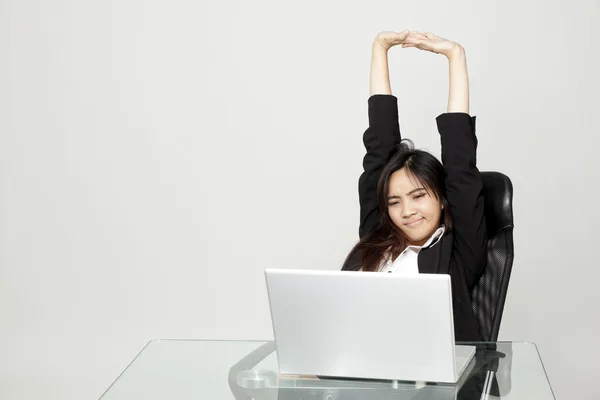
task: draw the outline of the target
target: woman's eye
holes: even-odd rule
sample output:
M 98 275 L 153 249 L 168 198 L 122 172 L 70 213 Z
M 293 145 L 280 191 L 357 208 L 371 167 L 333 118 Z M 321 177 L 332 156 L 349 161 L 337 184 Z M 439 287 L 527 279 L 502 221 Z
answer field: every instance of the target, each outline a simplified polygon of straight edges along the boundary
M 391 202 L 387 204 L 389 205 L 387 206 L 393 206 L 398 204 L 400 202 Z
M 421 198 L 425 196 L 425 193 L 420 194 L 415 196 L 414 197 L 415 200 Z

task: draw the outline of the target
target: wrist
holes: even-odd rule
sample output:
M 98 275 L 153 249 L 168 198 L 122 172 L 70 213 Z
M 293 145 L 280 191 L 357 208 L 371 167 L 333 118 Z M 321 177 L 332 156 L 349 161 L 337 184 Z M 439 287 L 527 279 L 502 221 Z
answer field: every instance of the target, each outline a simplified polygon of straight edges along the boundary
M 446 55 L 449 61 L 460 60 L 465 58 L 465 51 L 463 47 L 459 44 L 455 44 L 453 47 Z
M 387 54 L 388 50 L 390 49 L 386 47 L 376 38 L 373 43 L 372 45 L 372 49 L 373 53 L 386 54 Z

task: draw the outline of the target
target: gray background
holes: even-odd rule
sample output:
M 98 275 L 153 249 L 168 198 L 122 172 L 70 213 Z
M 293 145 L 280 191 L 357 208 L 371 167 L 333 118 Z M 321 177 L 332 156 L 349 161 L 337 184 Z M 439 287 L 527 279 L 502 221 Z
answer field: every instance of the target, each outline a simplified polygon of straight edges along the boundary
M 97 399 L 148 340 L 159 338 L 214 338 L 259 339 L 272 337 L 263 274 L 264 267 L 338 269 L 357 237 L 358 206 L 357 183 L 364 151 L 360 137 L 366 127 L 370 44 L 380 30 L 420 29 L 456 40 L 466 47 L 471 82 L 472 112 L 478 119 L 480 169 L 503 171 L 513 179 L 515 191 L 516 259 L 500 339 L 537 342 L 558 398 L 595 399 L 599 335 L 597 245 L 599 169 L 594 161 L 598 140 L 600 6 L 597 0 L 502 2 L 301 1 L 78 1 L 2 0 L 0 10 L 0 398 Z M 446 110 L 448 72 L 444 57 L 409 49 L 393 49 L 390 59 L 394 92 L 399 98 L 402 131 L 420 147 L 440 155 L 434 117 Z

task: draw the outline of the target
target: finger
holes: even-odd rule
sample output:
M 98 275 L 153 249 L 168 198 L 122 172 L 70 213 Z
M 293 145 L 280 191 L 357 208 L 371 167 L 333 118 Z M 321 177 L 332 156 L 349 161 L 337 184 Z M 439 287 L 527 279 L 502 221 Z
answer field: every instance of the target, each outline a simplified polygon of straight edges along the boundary
M 403 45 L 402 43 L 402 48 L 416 48 L 420 50 L 431 51 L 430 49 L 420 44 L 412 43 L 404 43 Z
M 433 47 L 431 42 L 429 41 L 428 41 L 421 40 L 416 43 L 415 42 L 415 47 L 419 48 L 417 49 L 433 52 Z
M 427 48 L 431 47 L 431 42 L 430 42 L 427 40 L 418 40 L 414 43 L 419 47 Z
M 433 42 L 430 40 L 426 39 L 424 40 L 420 40 L 419 43 L 422 46 L 427 48 L 431 48 L 433 46 Z
M 405 30 L 397 34 L 397 37 L 403 40 L 409 35 L 409 31 L 407 30 Z
M 421 37 L 425 38 L 420 32 L 416 31 L 409 31 L 408 36 L 418 38 L 416 37 Z
M 409 34 L 404 40 L 405 43 L 408 43 L 417 44 L 425 38 L 421 38 L 416 36 L 412 34 Z
M 423 39 L 427 39 L 427 36 L 421 32 L 415 31 L 413 31 L 412 34 L 413 36 Z

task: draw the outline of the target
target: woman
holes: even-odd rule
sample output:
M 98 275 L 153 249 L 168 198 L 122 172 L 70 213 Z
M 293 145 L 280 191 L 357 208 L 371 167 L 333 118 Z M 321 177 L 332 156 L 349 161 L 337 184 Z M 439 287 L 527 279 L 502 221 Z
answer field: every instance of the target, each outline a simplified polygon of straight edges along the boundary
M 369 126 L 363 138 L 367 152 L 363 161 L 364 171 L 359 180 L 360 215 L 359 242 L 348 255 L 343 269 L 407 274 L 416 273 L 449 274 L 452 282 L 455 341 L 481 341 L 477 323 L 473 314 L 470 293 L 482 274 L 486 257 L 486 230 L 481 176 L 476 166 L 476 153 L 475 118 L 469 115 L 469 87 L 465 52 L 461 45 L 431 34 L 404 30 L 400 33 L 384 32 L 379 34 L 372 45 L 369 109 Z M 413 149 L 411 145 L 401 141 L 398 119 L 397 99 L 391 93 L 387 52 L 396 45 L 433 52 L 445 56 L 449 64 L 450 85 L 447 112 L 438 116 L 436 120 L 441 140 L 443 165 L 433 156 L 426 152 Z

